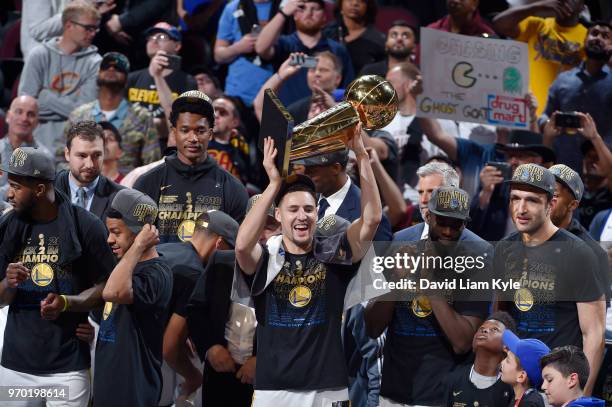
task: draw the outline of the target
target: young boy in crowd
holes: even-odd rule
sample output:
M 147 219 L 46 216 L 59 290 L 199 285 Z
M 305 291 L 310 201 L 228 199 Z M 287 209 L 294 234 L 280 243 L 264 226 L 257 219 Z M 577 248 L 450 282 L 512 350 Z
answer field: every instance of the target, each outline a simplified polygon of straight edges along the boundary
M 514 321 L 508 313 L 500 311 L 492 314 L 483 322 L 474 335 L 472 345 L 475 356 L 474 363 L 470 365 L 463 365 L 456 368 L 449 376 L 447 390 L 446 405 L 450 407 L 471 406 L 489 407 L 498 406 L 507 407 L 512 397 L 512 388 L 500 380 L 499 367 L 500 363 L 504 357 L 502 342 L 502 335 L 505 331 L 516 329 Z
M 583 393 L 583 389 L 587 382 L 590 371 L 589 363 L 583 351 L 579 348 L 575 346 L 570 345 L 555 348 L 548 354 L 541 359 L 543 383 L 542 388 L 545 392 L 548 399 L 549 404 L 555 407 L 601 407 L 605 406 L 605 402 L 600 399 L 592 397 L 584 397 Z
M 501 365 L 501 378 L 503 382 L 511 385 L 514 391 L 514 400 L 511 401 L 510 407 L 545 407 L 544 399 L 538 391 L 542 383 L 542 375 L 540 367 L 540 359 L 550 351 L 547 345 L 536 339 L 520 339 L 512 332 L 506 330 L 502 336 L 503 343 L 506 356 Z

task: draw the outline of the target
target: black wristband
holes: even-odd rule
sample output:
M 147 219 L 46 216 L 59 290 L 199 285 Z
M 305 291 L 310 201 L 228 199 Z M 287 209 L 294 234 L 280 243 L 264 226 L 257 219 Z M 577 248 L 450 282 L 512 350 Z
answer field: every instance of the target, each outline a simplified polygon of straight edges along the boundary
M 289 18 L 289 15 L 286 14 L 282 9 L 283 8 L 279 8 L 278 11 L 279 13 L 287 19 Z

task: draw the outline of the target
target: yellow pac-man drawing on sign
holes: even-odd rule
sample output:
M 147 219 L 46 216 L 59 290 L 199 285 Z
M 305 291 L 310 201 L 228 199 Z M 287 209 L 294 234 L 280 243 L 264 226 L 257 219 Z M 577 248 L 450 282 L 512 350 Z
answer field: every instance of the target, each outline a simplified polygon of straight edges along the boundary
M 452 79 L 455 84 L 460 87 L 465 88 L 469 88 L 473 86 L 476 82 L 476 78 L 470 75 L 474 69 L 470 63 L 466 62 L 458 62 L 454 67 L 452 71 Z
M 299 308 L 304 307 L 309 304 L 312 297 L 312 292 L 307 286 L 300 285 L 293 288 L 289 294 L 289 302 L 295 307 Z

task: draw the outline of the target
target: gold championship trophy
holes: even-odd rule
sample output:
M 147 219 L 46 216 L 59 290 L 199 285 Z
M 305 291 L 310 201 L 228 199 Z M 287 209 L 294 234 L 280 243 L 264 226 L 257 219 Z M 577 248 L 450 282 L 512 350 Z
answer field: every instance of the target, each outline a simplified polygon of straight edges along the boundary
M 364 75 L 354 80 L 346 89 L 344 101 L 297 126 L 293 127 L 293 119 L 271 89 L 266 89 L 264 99 L 260 132 L 260 145 L 263 145 L 263 138 L 270 137 L 274 139 L 278 154 L 276 160 L 276 165 L 282 177 L 288 177 L 289 162 L 346 149 L 347 142 L 353 137 L 355 128 L 360 121 L 366 130 L 379 129 L 385 126 L 392 121 L 398 109 L 398 100 L 394 87 L 385 79 L 376 75 Z

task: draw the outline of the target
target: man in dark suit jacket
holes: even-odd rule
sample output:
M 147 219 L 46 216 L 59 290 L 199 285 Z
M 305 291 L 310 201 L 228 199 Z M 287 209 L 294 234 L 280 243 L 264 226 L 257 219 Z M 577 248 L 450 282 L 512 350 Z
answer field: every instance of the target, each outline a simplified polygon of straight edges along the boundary
M 359 218 L 361 214 L 360 199 L 361 190 L 351 180 L 345 171 L 348 163 L 348 149 L 338 152 L 330 153 L 309 158 L 302 161 L 306 169 L 305 173 L 312 179 L 319 195 L 318 208 L 318 218 L 320 219 L 327 215 L 335 214 L 351 222 Z M 392 236 L 390 223 L 384 214 L 374 239 L 374 241 L 390 241 Z
M 102 175 L 101 170 L 104 157 L 104 137 L 102 128 L 93 121 L 81 121 L 72 125 L 67 132 L 67 144 L 65 148 L 65 156 L 70 169 L 62 171 L 56 176 L 55 187 L 67 195 L 73 204 L 83 207 L 100 218 L 104 222 L 111 203 L 116 193 L 124 187 L 117 184 Z
M 113 198 L 118 191 L 125 188 L 102 175 L 99 175 L 97 183 L 93 191 L 93 199 L 89 211 L 99 217 L 104 222 L 111 203 Z M 57 175 L 55 183 L 56 188 L 68 195 L 71 195 L 69 181 L 70 171 L 64 170 Z

